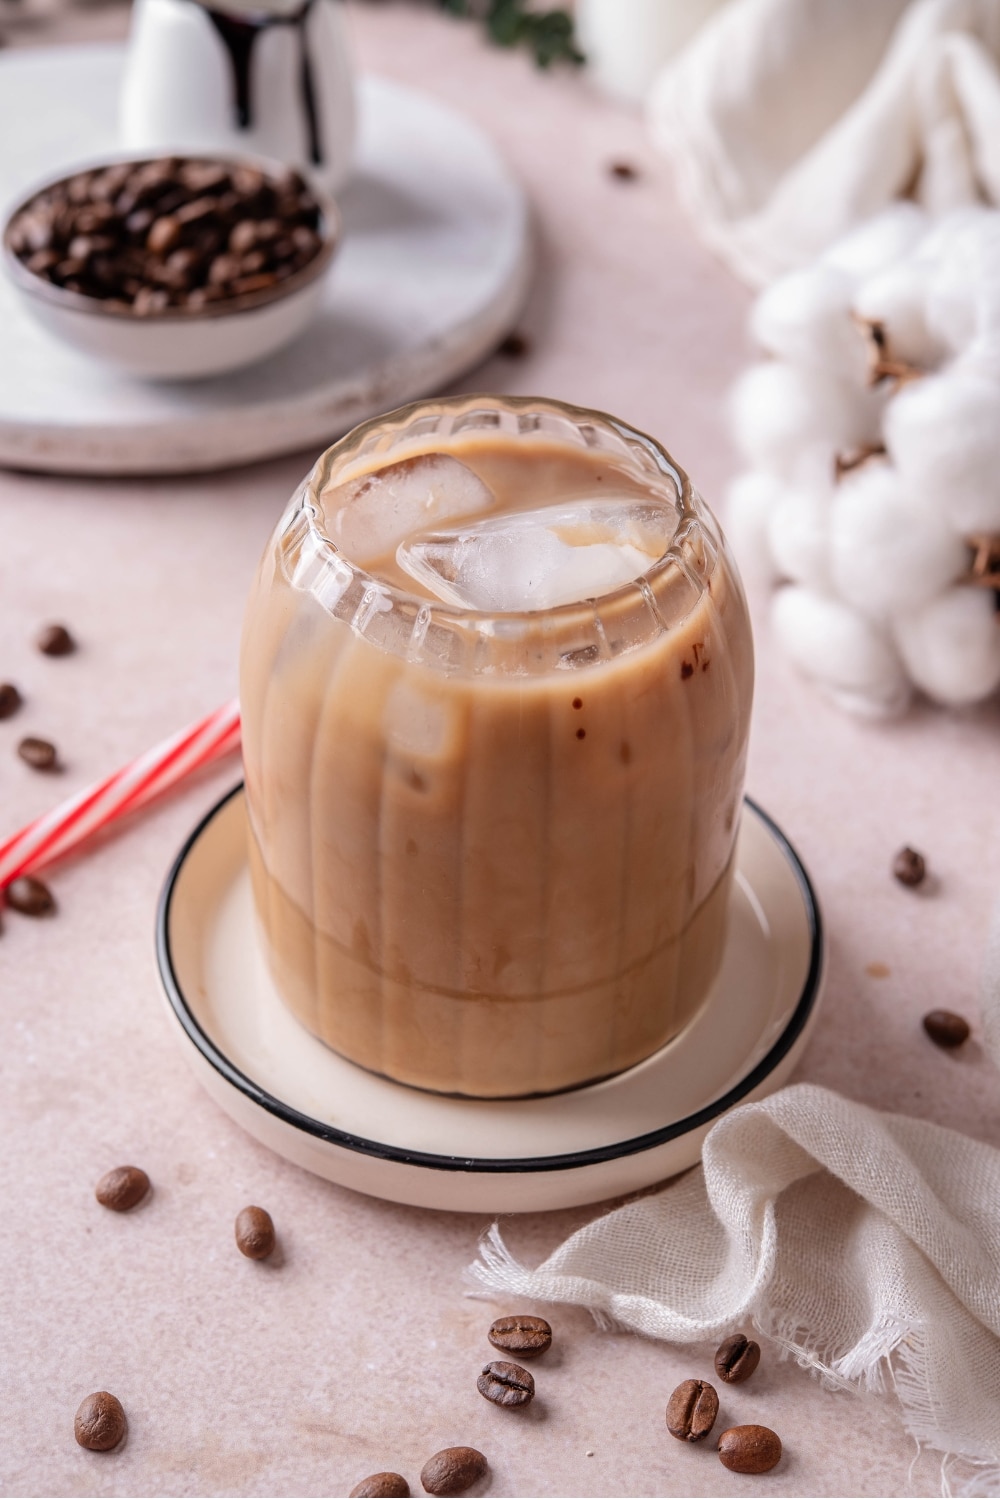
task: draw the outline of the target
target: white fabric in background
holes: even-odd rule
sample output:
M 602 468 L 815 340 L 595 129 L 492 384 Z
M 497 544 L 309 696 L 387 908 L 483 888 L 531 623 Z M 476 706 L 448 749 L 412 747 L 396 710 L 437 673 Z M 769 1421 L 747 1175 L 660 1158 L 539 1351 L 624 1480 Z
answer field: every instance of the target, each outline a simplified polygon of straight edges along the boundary
M 973 201 L 1000 205 L 1000 0 L 731 0 L 654 84 L 647 109 L 653 138 L 674 160 L 680 192 L 700 234 L 742 278 L 757 286 L 811 261 L 832 241 L 900 196 L 914 196 L 936 214 Z
M 917 1441 L 974 1465 L 963 1494 L 1000 1494 L 1000 1150 L 932 1123 L 874 1110 L 812 1084 L 798 1084 L 731 1112 L 714 1126 L 705 1141 L 702 1166 L 658 1193 L 628 1203 L 580 1229 L 533 1271 L 515 1263 L 494 1226 L 471 1273 L 483 1289 L 544 1302 L 579 1304 L 640 1334 L 681 1344 L 719 1338 L 752 1322 L 809 1366 L 837 1381 L 897 1391 L 906 1429 Z M 981 1032 L 996 1061 L 1000 1060 L 1000 913 L 988 947 Z

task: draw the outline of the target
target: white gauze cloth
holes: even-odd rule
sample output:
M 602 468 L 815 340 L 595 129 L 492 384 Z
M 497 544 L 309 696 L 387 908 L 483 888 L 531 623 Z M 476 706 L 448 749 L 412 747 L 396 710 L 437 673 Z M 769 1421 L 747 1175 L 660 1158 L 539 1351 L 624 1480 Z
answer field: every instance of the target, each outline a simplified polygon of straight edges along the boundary
M 628 1203 L 578 1230 L 534 1271 L 517 1264 L 493 1227 L 471 1272 L 481 1288 L 544 1302 L 573 1303 L 646 1336 L 682 1344 L 718 1338 L 751 1321 L 805 1364 L 838 1383 L 897 1390 L 906 1429 L 917 1441 L 976 1466 L 964 1494 L 1000 1493 L 1000 1150 L 929 1122 L 877 1111 L 805 1082 L 734 1110 L 713 1126 L 704 1143 L 702 1166 L 660 1192 Z M 1000 1055 L 1000 916 L 989 944 L 982 1033 L 996 1060 Z
M 935 215 L 976 201 L 1000 206 L 1000 3 L 996 0 L 731 0 L 656 81 L 647 108 L 653 138 L 674 160 L 680 192 L 702 237 L 744 279 L 757 286 L 815 259 L 828 244 L 899 197 L 914 196 Z

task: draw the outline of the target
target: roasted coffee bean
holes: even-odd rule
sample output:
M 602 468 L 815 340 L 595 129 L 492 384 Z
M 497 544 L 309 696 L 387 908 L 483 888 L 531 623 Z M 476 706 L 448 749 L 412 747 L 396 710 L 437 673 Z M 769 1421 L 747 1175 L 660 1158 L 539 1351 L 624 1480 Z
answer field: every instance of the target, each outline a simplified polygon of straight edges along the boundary
M 244 255 L 254 249 L 257 241 L 257 222 L 247 219 L 236 223 L 230 233 L 228 241 L 228 248 L 231 253 L 238 256 Z
M 63 624 L 50 624 L 43 628 L 36 639 L 37 649 L 44 654 L 51 656 L 62 656 L 72 653 L 76 648 L 76 644 L 68 629 Z
M 241 1210 L 235 1221 L 235 1235 L 237 1247 L 244 1256 L 256 1260 L 266 1259 L 274 1251 L 276 1240 L 273 1222 L 269 1213 L 260 1207 L 248 1206 Z
M 611 176 L 620 181 L 632 181 L 638 178 L 639 174 L 638 169 L 631 163 L 621 159 L 610 164 L 608 169 Z
M 53 769 L 57 762 L 57 752 L 55 746 L 49 741 L 29 735 L 20 741 L 17 748 L 17 752 L 20 758 L 35 769 L 45 771 Z
M 119 1400 L 107 1391 L 99 1391 L 87 1396 L 77 1409 L 74 1425 L 75 1438 L 79 1445 L 93 1451 L 108 1451 L 117 1447 L 125 1436 L 127 1424 L 124 1410 Z
M 492 1323 L 487 1336 L 490 1343 L 496 1348 L 506 1353 L 516 1355 L 522 1359 L 531 1359 L 545 1353 L 552 1345 L 552 1329 L 545 1319 L 529 1315 L 511 1315 L 498 1318 Z
M 518 333 L 514 332 L 507 335 L 497 347 L 497 353 L 504 357 L 517 359 L 524 357 L 531 352 L 531 346 L 526 337 Z
M 122 1166 L 110 1170 L 101 1177 L 95 1188 L 95 1196 L 101 1205 L 115 1212 L 126 1212 L 137 1206 L 146 1196 L 150 1189 L 150 1180 L 143 1170 L 134 1166 Z
M 3 897 L 7 905 L 12 909 L 29 916 L 39 916 L 49 914 L 55 910 L 56 903 L 47 885 L 36 877 L 28 875 L 22 875 L 10 882 L 3 891 Z
M 471 1447 L 458 1446 L 441 1450 L 430 1458 L 421 1470 L 421 1483 L 426 1492 L 434 1495 L 449 1496 L 462 1494 L 485 1475 L 489 1467 L 485 1455 Z
M 728 1469 L 736 1473 L 755 1474 L 767 1472 L 776 1466 L 782 1455 L 782 1447 L 780 1439 L 774 1431 L 766 1427 L 754 1424 L 748 1424 L 727 1429 L 719 1437 L 717 1446 L 721 1462 Z
M 7 682 L 0 682 L 0 719 L 5 719 L 12 716 L 21 706 L 23 701 L 20 692 L 14 684 Z
M 155 219 L 150 226 L 146 239 L 146 248 L 158 255 L 165 255 L 178 246 L 181 237 L 182 226 L 178 215 L 167 215 Z
M 898 882 L 909 887 L 915 887 L 922 883 L 926 874 L 926 866 L 924 857 L 918 852 L 907 846 L 899 850 L 894 859 L 892 869 L 893 874 Z
M 404 1477 L 390 1470 L 373 1474 L 360 1481 L 350 1492 L 351 1500 L 355 1497 L 363 1497 L 368 1500 L 390 1500 L 390 1497 L 410 1497 L 409 1485 Z
M 926 1033 L 935 1044 L 942 1048 L 953 1049 L 963 1044 L 970 1036 L 970 1027 L 968 1021 L 959 1014 L 938 1008 L 926 1014 L 922 1023 Z
M 504 1361 L 492 1361 L 483 1368 L 477 1382 L 477 1388 L 484 1398 L 502 1407 L 518 1407 L 526 1405 L 533 1399 L 535 1392 L 534 1378 L 529 1371 L 516 1364 Z
M 700 1441 L 710 1433 L 718 1415 L 719 1407 L 718 1394 L 712 1385 L 699 1379 L 691 1378 L 681 1383 L 673 1392 L 666 1407 L 666 1424 L 669 1432 L 677 1439 L 690 1442 Z
M 755 1371 L 759 1362 L 761 1351 L 759 1345 L 742 1334 L 735 1334 L 725 1339 L 716 1352 L 714 1360 L 715 1369 L 720 1379 L 728 1383 L 740 1383 L 748 1379 Z

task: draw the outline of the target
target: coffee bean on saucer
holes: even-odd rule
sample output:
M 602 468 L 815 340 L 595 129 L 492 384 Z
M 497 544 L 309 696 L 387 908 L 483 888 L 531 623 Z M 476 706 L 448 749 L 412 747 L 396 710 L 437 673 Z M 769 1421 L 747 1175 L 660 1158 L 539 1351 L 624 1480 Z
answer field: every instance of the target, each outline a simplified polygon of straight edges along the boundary
M 23 701 L 20 692 L 14 684 L 6 682 L 0 682 L 0 719 L 5 719 L 13 715 L 21 706 Z
M 477 1387 L 481 1395 L 494 1404 L 504 1407 L 518 1407 L 526 1405 L 533 1399 L 535 1392 L 534 1378 L 529 1371 L 516 1364 L 504 1361 L 492 1361 L 484 1367 L 477 1381 Z
M 115 1212 L 126 1212 L 137 1206 L 146 1196 L 150 1189 L 150 1180 L 144 1170 L 134 1166 L 123 1166 L 112 1169 L 103 1175 L 96 1185 L 95 1196 L 101 1205 Z
M 35 769 L 46 771 L 55 768 L 57 760 L 57 752 L 55 747 L 51 742 L 37 737 L 30 736 L 21 740 L 18 745 L 17 752 L 21 759 Z
M 511 1315 L 496 1319 L 489 1329 L 488 1340 L 495 1348 L 523 1359 L 533 1359 L 543 1354 L 551 1347 L 552 1337 L 551 1327 L 545 1319 L 529 1315 Z
M 107 1391 L 98 1391 L 87 1396 L 77 1409 L 74 1425 L 75 1438 L 79 1445 L 93 1451 L 108 1451 L 118 1446 L 125 1435 L 127 1424 L 124 1410 L 119 1400 Z
M 430 1458 L 421 1470 L 421 1482 L 425 1491 L 432 1495 L 449 1496 L 462 1494 L 485 1475 L 489 1466 L 485 1456 L 473 1447 L 457 1446 L 441 1450 Z
M 630 162 L 623 160 L 618 160 L 609 164 L 608 170 L 610 175 L 620 181 L 635 181 L 639 175 L 637 168 Z
M 39 651 L 50 656 L 61 656 L 69 654 L 75 650 L 76 644 L 68 629 L 62 624 L 49 624 L 42 629 L 36 639 L 36 644 Z
M 938 1008 L 926 1014 L 922 1023 L 926 1033 L 935 1044 L 946 1049 L 957 1048 L 967 1040 L 970 1034 L 969 1022 L 959 1014 Z
M 898 882 L 909 887 L 916 887 L 922 883 L 926 874 L 926 865 L 924 857 L 918 852 L 908 846 L 899 850 L 893 861 L 892 872 Z
M 273 1222 L 269 1213 L 258 1206 L 248 1206 L 241 1210 L 235 1221 L 235 1235 L 237 1247 L 244 1256 L 256 1260 L 265 1259 L 271 1255 L 275 1247 L 276 1239 Z
M 759 1345 L 742 1334 L 735 1334 L 725 1339 L 716 1352 L 714 1360 L 715 1369 L 720 1378 L 727 1383 L 740 1383 L 748 1379 L 755 1371 L 759 1362 L 761 1351 Z
M 350 1492 L 351 1500 L 355 1497 L 365 1497 L 365 1500 L 388 1500 L 392 1497 L 410 1497 L 409 1485 L 404 1477 L 391 1471 L 384 1471 L 370 1475 L 358 1483 Z
M 707 1382 L 694 1378 L 683 1381 L 673 1392 L 666 1407 L 666 1424 L 669 1432 L 677 1439 L 690 1442 L 700 1441 L 710 1433 L 718 1415 L 719 1407 L 718 1394 L 713 1386 Z
M 754 1424 L 748 1424 L 727 1429 L 719 1437 L 717 1446 L 721 1462 L 728 1469 L 734 1472 L 748 1474 L 764 1473 L 775 1467 L 782 1455 L 782 1446 L 779 1436 L 769 1428 Z
M 29 875 L 23 875 L 14 879 L 4 888 L 3 897 L 6 903 L 11 909 L 32 917 L 45 915 L 54 911 L 56 907 L 55 899 L 46 884 L 37 878 Z

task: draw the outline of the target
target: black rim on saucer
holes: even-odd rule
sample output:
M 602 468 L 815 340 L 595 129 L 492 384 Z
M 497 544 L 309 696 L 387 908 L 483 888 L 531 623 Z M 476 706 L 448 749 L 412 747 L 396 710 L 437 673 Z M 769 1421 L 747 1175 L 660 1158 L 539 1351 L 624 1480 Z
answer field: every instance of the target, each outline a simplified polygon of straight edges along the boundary
M 224 807 L 244 790 L 242 781 L 212 807 L 187 839 L 170 869 L 159 901 L 156 920 L 156 948 L 159 971 L 171 1008 L 192 1044 L 228 1083 L 254 1103 L 296 1130 L 344 1149 L 383 1160 L 440 1171 L 503 1174 L 550 1172 L 591 1166 L 649 1150 L 711 1123 L 757 1088 L 785 1057 L 802 1032 L 814 1008 L 822 972 L 824 940 L 818 903 L 808 876 L 796 852 L 776 823 L 749 797 L 744 802 L 763 823 L 791 866 L 799 887 L 810 934 L 810 962 L 798 1002 L 778 1040 L 761 1061 L 730 1090 L 700 1110 L 659 1129 L 631 1139 L 578 1152 L 532 1158 L 474 1158 L 413 1151 L 356 1136 L 320 1122 L 277 1099 L 240 1071 L 206 1034 L 188 1006 L 174 967 L 169 938 L 170 916 L 178 878 L 194 846 Z

